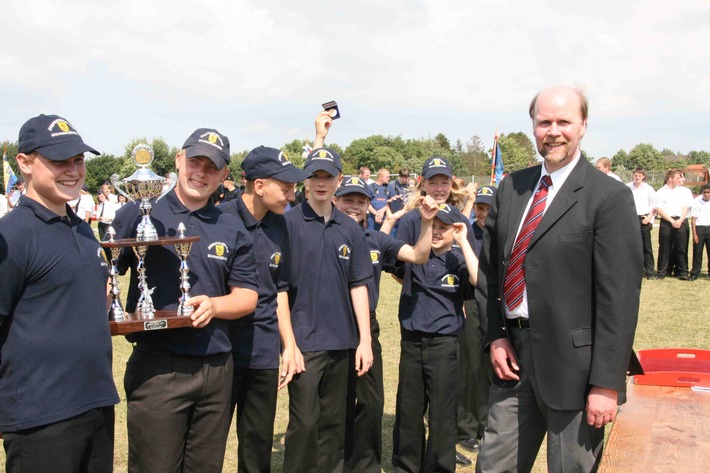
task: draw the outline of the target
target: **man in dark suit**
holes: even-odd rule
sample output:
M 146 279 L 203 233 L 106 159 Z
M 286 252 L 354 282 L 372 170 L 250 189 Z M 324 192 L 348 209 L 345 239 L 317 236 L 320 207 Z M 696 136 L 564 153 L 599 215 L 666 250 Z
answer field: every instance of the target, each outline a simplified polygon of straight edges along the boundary
M 632 194 L 627 187 L 598 171 L 581 156 L 580 143 L 586 130 L 588 103 L 579 90 L 560 86 L 541 91 L 531 102 L 530 111 L 537 148 L 545 163 L 513 173 L 502 181 L 486 223 L 480 266 L 487 280 L 488 341 L 494 374 L 489 399 L 489 418 L 477 464 L 478 472 L 530 471 L 546 433 L 548 466 L 550 472 L 595 472 L 601 452 L 605 425 L 614 420 L 619 402 L 624 400 L 626 375 L 637 321 L 641 280 L 642 252 Z

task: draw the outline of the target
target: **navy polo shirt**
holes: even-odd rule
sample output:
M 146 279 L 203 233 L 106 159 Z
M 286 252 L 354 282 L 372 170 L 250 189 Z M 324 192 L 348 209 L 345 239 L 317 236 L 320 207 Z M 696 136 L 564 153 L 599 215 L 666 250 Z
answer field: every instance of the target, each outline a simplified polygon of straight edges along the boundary
M 371 201 L 370 203 L 374 209 L 378 210 L 384 208 L 387 203 L 387 185 L 381 185 L 376 182 L 369 186 L 371 194 Z
M 463 254 L 459 251 L 452 250 L 437 256 L 432 250 L 428 263 L 421 265 L 405 264 L 403 281 L 399 307 L 400 323 L 405 330 L 422 332 L 427 334 L 450 335 L 458 334 L 464 327 L 463 302 L 473 297 L 474 287 L 470 284 L 469 275 Z
M 471 223 L 471 227 L 473 232 L 473 241 L 472 248 L 476 256 L 479 256 L 482 248 L 483 240 L 483 230 L 476 224 L 475 221 Z
M 407 195 L 409 192 L 408 184 L 401 184 L 398 179 L 396 179 L 387 185 L 387 197 L 390 199 L 398 195 L 402 195 L 403 197 L 389 203 L 390 208 L 392 212 L 396 212 L 404 208 L 407 200 Z
M 151 218 L 159 236 L 178 236 L 177 228 L 181 222 L 186 226 L 186 236 L 199 236 L 201 240 L 193 244 L 187 261 L 189 269 L 190 294 L 216 297 L 228 294 L 231 287 L 245 288 L 257 291 L 257 282 L 252 240 L 241 220 L 218 209 L 210 202 L 203 208 L 190 212 L 179 200 L 173 189 L 166 196 L 152 204 Z M 129 341 L 153 344 L 172 353 L 180 355 L 203 356 L 231 352 L 228 320 L 213 318 L 205 328 L 197 329 L 193 327 L 135 333 L 127 336 Z M 152 297 L 156 310 L 177 310 L 180 294 L 180 261 L 173 244 L 149 247 L 145 260 L 148 288 L 156 287 Z M 128 203 L 120 209 L 112 224 L 116 232 L 115 238 L 135 238 L 141 213 L 136 203 Z M 134 312 L 140 295 L 137 288 L 138 278 L 136 267 L 137 259 L 130 247 L 122 252 L 119 269 L 123 273 L 131 266 L 131 276 L 126 305 L 127 312 Z
M 375 313 L 379 298 L 379 291 L 382 269 L 391 270 L 396 262 L 398 253 L 405 244 L 405 243 L 379 231 L 365 230 L 365 235 L 370 253 L 370 258 L 373 270 L 373 279 L 367 284 L 370 313 Z
M 256 369 L 277 369 L 279 365 L 280 345 L 280 336 L 278 328 L 277 307 L 277 293 L 288 291 L 289 263 L 288 238 L 284 216 L 268 211 L 260 222 L 250 213 L 240 195 L 237 199 L 221 205 L 217 208 L 225 213 L 238 216 L 244 223 L 254 242 L 254 252 L 256 256 L 256 267 L 258 279 L 258 302 L 255 312 L 236 320 L 230 322 L 231 326 L 230 334 L 235 366 Z
M 372 278 L 373 272 L 367 243 L 361 227 L 352 219 L 339 211 L 333 206 L 331 218 L 327 223 L 304 201 L 285 215 L 292 252 L 290 287 L 288 292 L 292 323 L 297 344 L 301 352 L 308 352 L 351 349 L 357 348 L 359 337 L 350 297 L 350 288 L 367 284 Z
M 106 284 L 108 277 L 108 264 L 91 228 L 67 207 L 68 217 L 61 217 L 24 194 L 12 212 L 0 220 L 0 432 L 13 432 L 62 421 L 96 408 L 114 405 L 119 401 L 112 374 L 112 345 L 106 309 Z

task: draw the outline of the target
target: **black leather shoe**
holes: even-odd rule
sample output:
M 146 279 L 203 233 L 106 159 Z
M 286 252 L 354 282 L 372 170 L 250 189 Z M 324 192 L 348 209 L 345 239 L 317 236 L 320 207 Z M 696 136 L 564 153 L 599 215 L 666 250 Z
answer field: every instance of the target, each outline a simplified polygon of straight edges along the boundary
M 690 281 L 694 281 L 698 279 L 698 276 L 696 275 L 692 275 L 688 276 L 687 280 Z
M 456 463 L 463 466 L 470 466 L 473 464 L 472 460 L 471 460 L 458 451 L 456 451 Z
M 657 274 L 655 277 L 655 279 L 660 280 L 665 279 L 665 274 Z
M 686 275 L 681 275 L 680 277 L 679 275 L 677 279 L 683 281 L 688 281 L 689 279 L 690 278 Z
M 475 452 L 480 450 L 480 440 L 479 440 L 475 438 L 468 438 L 470 439 L 459 440 L 458 443 L 459 445 L 468 450 Z

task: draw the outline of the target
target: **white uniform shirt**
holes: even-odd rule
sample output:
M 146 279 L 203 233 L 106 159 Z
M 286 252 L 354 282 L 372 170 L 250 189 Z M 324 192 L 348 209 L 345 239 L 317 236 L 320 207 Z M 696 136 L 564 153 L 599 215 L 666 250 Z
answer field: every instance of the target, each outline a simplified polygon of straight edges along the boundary
M 688 210 L 692 207 L 693 201 L 692 192 L 687 188 L 683 186 L 677 186 L 672 189 L 665 184 L 660 190 L 656 192 L 654 207 L 656 209 L 661 209 L 670 217 L 679 217 L 682 213 L 683 208 L 688 208 Z
M 701 195 L 695 199 L 691 211 L 691 217 L 697 218 L 696 222 L 696 226 L 710 226 L 710 201 L 704 201 Z
M 653 212 L 654 208 L 654 201 L 656 192 L 651 185 L 643 181 L 639 187 L 635 187 L 634 183 L 631 182 L 626 185 L 631 189 L 635 202 L 637 215 L 641 216 L 645 216 Z

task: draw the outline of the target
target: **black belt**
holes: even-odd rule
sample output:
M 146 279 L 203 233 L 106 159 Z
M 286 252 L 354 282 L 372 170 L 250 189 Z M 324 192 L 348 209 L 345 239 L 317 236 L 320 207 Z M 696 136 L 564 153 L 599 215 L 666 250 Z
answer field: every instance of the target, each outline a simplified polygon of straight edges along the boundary
M 513 327 L 521 329 L 529 329 L 530 325 L 529 324 L 529 319 L 520 317 L 521 318 L 506 319 L 506 325 L 509 327 Z

